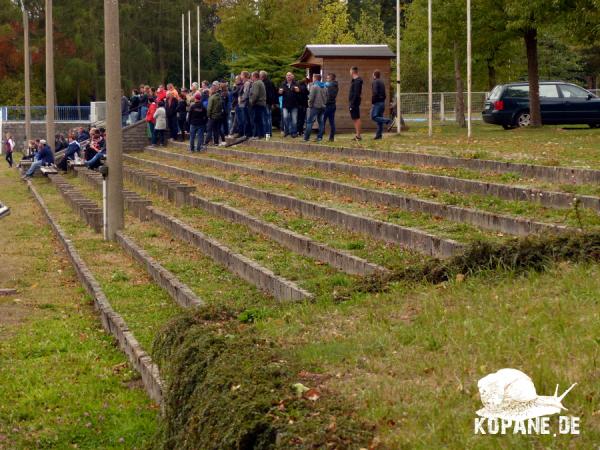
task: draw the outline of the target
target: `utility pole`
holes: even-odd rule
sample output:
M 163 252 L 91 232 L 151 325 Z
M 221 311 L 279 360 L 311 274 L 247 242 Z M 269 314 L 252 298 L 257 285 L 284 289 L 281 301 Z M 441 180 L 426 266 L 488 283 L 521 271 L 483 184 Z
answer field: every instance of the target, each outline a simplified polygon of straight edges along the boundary
M 201 65 L 200 58 L 201 53 L 200 50 L 201 45 L 200 44 L 200 7 L 198 4 L 197 9 L 197 77 L 198 87 L 200 87 L 201 81 L 201 76 L 200 69 Z
M 108 172 L 107 183 L 107 207 L 105 211 L 107 225 L 106 238 L 114 241 L 116 232 L 124 228 L 124 211 L 122 161 L 121 87 L 120 48 L 119 5 L 118 0 L 104 0 L 105 48 L 105 83 L 107 117 L 106 121 L 107 161 Z
M 467 116 L 468 138 L 469 140 L 472 136 L 472 34 L 471 11 L 471 0 L 467 0 Z
M 45 0 L 45 67 L 46 77 L 45 81 L 46 89 L 46 140 L 48 145 L 54 149 L 55 145 L 55 91 L 54 72 L 53 49 L 53 27 L 52 0 Z
M 428 134 L 430 138 L 433 134 L 433 85 L 432 62 L 432 0 L 428 0 Z
M 24 91 L 25 103 L 25 136 L 26 142 L 27 144 L 32 137 L 31 132 L 31 107 L 30 84 L 30 58 L 29 35 L 29 22 L 28 13 L 23 2 L 21 3 L 22 9 L 24 37 L 24 85 L 25 93 Z
M 400 83 L 401 79 L 400 74 L 400 60 L 401 62 L 400 53 L 401 49 L 400 30 L 400 21 L 401 17 L 400 6 L 400 0 L 396 0 L 396 18 L 397 22 L 396 43 L 397 48 L 396 51 L 396 106 L 397 133 L 401 135 L 401 94 Z

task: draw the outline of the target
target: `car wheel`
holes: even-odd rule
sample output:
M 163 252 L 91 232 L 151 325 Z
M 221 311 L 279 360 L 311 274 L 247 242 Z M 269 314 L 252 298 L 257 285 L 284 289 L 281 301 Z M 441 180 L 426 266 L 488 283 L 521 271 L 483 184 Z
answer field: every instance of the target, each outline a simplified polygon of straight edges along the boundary
M 600 123 L 596 123 L 598 124 L 589 124 L 589 127 L 593 129 L 596 128 L 600 128 Z
M 515 121 L 515 125 L 519 127 L 526 127 L 530 125 L 531 121 L 531 116 L 529 112 L 527 111 L 523 111 L 525 112 L 520 112 L 517 116 Z

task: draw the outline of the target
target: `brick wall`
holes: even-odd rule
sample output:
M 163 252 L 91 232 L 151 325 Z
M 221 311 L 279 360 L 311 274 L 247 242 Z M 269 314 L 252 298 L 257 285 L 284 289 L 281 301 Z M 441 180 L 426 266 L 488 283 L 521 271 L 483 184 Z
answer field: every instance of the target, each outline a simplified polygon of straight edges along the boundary
M 16 151 L 22 151 L 25 141 L 25 122 L 2 121 L 2 139 L 4 139 L 4 133 L 9 132 L 11 133 L 16 144 Z M 61 133 L 65 134 L 70 130 L 82 126 L 89 127 L 89 121 L 75 122 L 56 122 L 55 125 L 56 134 Z M 46 137 L 46 122 L 36 121 L 31 121 L 32 138 L 34 139 Z

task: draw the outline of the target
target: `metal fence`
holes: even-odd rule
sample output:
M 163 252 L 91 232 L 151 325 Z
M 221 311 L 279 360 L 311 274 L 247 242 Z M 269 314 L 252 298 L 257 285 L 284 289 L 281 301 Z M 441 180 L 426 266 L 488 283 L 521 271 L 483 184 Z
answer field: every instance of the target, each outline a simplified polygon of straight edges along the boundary
M 401 93 L 401 109 L 404 119 L 408 121 L 426 121 L 428 113 L 428 93 Z M 447 121 L 455 120 L 456 98 L 456 92 L 434 92 L 433 97 L 432 108 L 434 120 Z M 474 120 L 481 119 L 481 113 L 484 108 L 484 104 L 488 93 L 484 92 L 472 92 L 472 114 Z M 467 97 L 467 93 L 464 94 L 465 113 L 466 115 Z
M 90 106 L 55 106 L 55 121 L 90 121 Z M 0 106 L 0 121 L 25 121 L 25 106 Z M 31 121 L 46 121 L 46 106 L 31 106 Z

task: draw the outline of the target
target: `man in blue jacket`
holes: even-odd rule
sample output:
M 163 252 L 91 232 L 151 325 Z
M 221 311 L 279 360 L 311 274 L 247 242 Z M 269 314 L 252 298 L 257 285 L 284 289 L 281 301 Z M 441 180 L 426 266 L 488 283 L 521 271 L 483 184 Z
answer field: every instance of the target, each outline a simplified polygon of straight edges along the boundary
M 24 179 L 31 178 L 35 172 L 37 170 L 43 166 L 50 165 L 54 163 L 54 157 L 52 149 L 47 144 L 44 139 L 40 140 L 40 145 L 34 161 L 27 172 L 22 178 Z
M 57 164 L 57 168 L 58 168 L 66 172 L 68 168 L 68 160 L 75 160 L 75 155 L 81 156 L 80 152 L 81 146 L 79 142 L 75 138 L 74 134 L 69 134 L 68 139 L 68 146 L 65 152 L 63 159 Z

